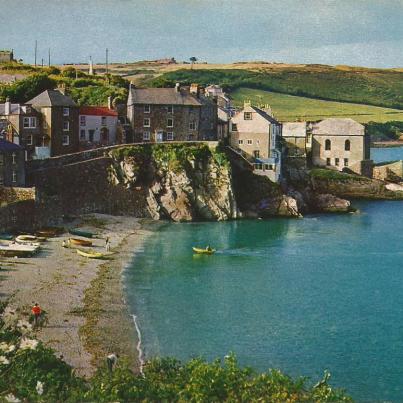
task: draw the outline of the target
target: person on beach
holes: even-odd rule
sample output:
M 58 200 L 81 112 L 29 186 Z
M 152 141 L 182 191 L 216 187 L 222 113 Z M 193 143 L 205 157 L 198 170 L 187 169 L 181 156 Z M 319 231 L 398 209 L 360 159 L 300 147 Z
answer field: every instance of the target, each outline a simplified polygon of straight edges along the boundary
M 110 373 L 112 373 L 113 370 L 117 363 L 117 362 L 119 355 L 117 354 L 112 353 L 107 356 L 107 366 Z
M 41 313 L 42 312 L 40 307 L 38 303 L 35 303 L 31 310 L 33 315 L 34 315 L 34 325 L 36 328 L 39 324 Z
M 108 253 L 110 250 L 110 246 L 109 237 L 106 237 L 105 242 L 105 249 Z

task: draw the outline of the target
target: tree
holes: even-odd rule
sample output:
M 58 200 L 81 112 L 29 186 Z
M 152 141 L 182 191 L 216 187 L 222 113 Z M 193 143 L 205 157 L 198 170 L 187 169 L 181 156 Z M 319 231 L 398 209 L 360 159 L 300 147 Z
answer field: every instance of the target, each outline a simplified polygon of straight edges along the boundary
M 191 69 L 193 69 L 193 65 L 197 60 L 197 58 L 193 56 L 194 57 L 190 57 L 189 59 L 191 62 Z

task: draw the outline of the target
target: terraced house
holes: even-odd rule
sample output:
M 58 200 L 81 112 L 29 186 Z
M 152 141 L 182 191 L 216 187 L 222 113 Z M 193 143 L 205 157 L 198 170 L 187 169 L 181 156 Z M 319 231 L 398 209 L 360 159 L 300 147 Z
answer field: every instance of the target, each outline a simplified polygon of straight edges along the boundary
M 37 153 L 42 157 L 62 155 L 79 151 L 79 109 L 75 102 L 65 92 L 63 88 L 52 90 L 46 90 L 26 103 L 41 114 L 42 125 L 41 130 L 43 134 L 43 145 L 41 149 L 37 149 Z
M 23 148 L 16 144 L 0 138 L 0 186 L 13 187 L 19 187 L 25 185 L 25 153 Z
M 202 140 L 215 140 L 217 136 L 217 104 L 211 99 L 204 96 L 203 89 L 195 84 L 188 88 L 176 84 L 175 88 L 149 88 L 143 89 L 130 87 L 127 107 L 127 115 L 133 131 L 133 142 L 193 141 Z

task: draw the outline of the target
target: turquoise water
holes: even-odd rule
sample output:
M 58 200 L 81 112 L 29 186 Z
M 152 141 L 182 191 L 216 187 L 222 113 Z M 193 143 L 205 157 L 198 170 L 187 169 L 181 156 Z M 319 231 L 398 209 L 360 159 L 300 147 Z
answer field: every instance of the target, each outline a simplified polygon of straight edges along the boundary
M 359 203 L 361 214 L 314 216 L 296 220 L 273 219 L 215 223 L 167 224 L 152 236 L 136 257 L 135 266 L 128 270 L 126 282 L 128 299 L 133 312 L 137 314 L 146 357 L 171 355 L 184 359 L 198 355 L 211 359 L 234 351 L 242 364 L 250 365 L 260 370 L 275 367 L 294 376 L 304 374 L 316 380 L 326 368 L 331 371 L 333 384 L 346 387 L 357 400 L 403 400 L 403 235 L 402 202 Z M 215 246 L 220 251 L 214 256 L 193 256 L 191 246 L 208 244 Z
M 372 148 L 371 151 L 371 158 L 376 162 L 392 161 L 397 160 L 402 160 L 403 158 L 403 147 L 393 147 L 389 148 Z
M 157 229 L 136 256 L 134 265 L 127 270 L 125 283 L 129 304 L 142 333 L 142 347 L 146 357 L 171 355 L 183 359 L 201 355 L 209 359 L 221 357 L 233 350 L 243 365 L 250 365 L 259 370 L 278 368 L 292 376 L 307 375 L 314 381 L 320 378 L 325 368 L 331 371 L 333 385 L 345 387 L 359 401 L 378 400 L 403 401 L 403 220 L 402 216 L 403 202 L 356 202 L 361 213 L 349 215 L 318 215 L 297 219 L 250 220 L 214 223 L 166 224 Z M 214 256 L 193 256 L 191 246 L 215 246 L 219 250 Z

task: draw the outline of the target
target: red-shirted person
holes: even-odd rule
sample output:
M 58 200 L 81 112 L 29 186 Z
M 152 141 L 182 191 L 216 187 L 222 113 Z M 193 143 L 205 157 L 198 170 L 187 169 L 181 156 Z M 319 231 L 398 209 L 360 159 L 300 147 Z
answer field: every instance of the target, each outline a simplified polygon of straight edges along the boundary
M 41 315 L 41 309 L 38 303 L 35 303 L 31 310 L 34 316 L 34 326 L 38 326 L 40 317 Z

